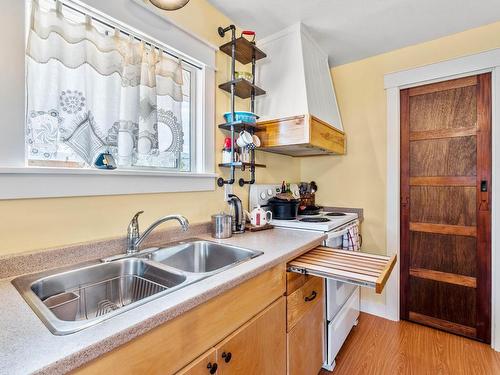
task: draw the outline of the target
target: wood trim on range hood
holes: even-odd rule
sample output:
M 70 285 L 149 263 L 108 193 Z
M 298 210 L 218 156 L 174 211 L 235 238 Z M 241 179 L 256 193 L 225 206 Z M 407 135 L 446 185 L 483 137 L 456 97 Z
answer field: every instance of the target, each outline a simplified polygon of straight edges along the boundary
M 292 156 L 306 156 L 329 155 L 335 154 L 340 155 L 345 154 L 346 148 L 345 134 L 341 131 L 334 128 L 325 122 L 311 115 L 301 115 L 287 118 L 258 122 L 256 133 L 259 137 L 261 141 L 261 146 L 259 150 L 280 154 Z

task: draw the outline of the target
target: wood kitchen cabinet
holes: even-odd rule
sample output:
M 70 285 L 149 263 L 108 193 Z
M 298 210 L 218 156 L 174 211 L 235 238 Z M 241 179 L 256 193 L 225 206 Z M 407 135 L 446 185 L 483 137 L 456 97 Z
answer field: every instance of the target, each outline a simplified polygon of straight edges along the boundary
M 229 350 L 235 357 L 225 367 L 230 374 L 241 373 L 252 374 L 254 369 L 261 374 L 285 374 L 286 361 L 286 311 L 284 294 L 286 289 L 285 272 L 285 265 L 281 264 L 261 274 L 185 313 L 176 318 L 125 344 L 74 371 L 73 374 L 86 375 L 93 375 L 118 372 L 122 375 L 149 374 L 168 375 L 183 371 L 187 374 L 210 374 L 203 362 L 210 358 L 211 350 Z M 254 364 L 264 360 L 277 363 L 271 364 Z M 217 356 L 216 363 L 221 366 L 221 356 Z M 224 373 L 222 368 L 216 374 Z M 283 371 L 279 371 L 279 366 L 283 366 Z M 225 343 L 224 349 L 219 346 Z M 278 356 L 284 357 L 278 360 Z
M 268 375 L 286 374 L 286 305 L 285 298 L 282 297 L 272 305 L 256 317 L 235 332 L 217 346 L 217 363 L 219 364 L 220 374 L 229 375 L 249 375 L 253 374 Z
M 324 301 L 319 299 L 312 307 L 300 320 L 295 326 L 287 335 L 287 349 L 288 375 L 318 374 L 323 364 L 324 340 L 325 331 L 324 308 Z
M 322 278 L 288 273 L 287 279 L 287 375 L 317 374 L 322 367 L 323 361 L 325 326 L 324 281 Z
M 223 374 L 227 375 L 240 374 L 244 375 L 257 374 L 265 375 L 286 374 L 286 301 L 283 296 L 277 301 L 237 330 L 215 347 L 197 359 L 180 371 L 177 375 L 190 375 Z
M 207 375 L 220 374 L 219 367 L 217 363 L 217 353 L 215 347 L 204 354 L 188 365 L 183 369 L 179 371 L 177 375 Z

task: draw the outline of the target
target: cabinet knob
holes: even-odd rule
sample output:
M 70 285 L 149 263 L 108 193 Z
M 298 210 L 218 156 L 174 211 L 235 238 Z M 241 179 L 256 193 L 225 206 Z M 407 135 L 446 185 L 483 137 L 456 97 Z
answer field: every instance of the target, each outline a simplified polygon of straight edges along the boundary
M 317 295 L 317 292 L 316 291 L 312 291 L 311 295 L 307 297 L 304 298 L 304 301 L 307 302 L 311 301 L 315 299 Z
M 226 363 L 229 363 L 231 360 L 232 356 L 231 352 L 225 353 L 227 352 L 223 352 L 222 355 L 222 357 Z
M 217 363 L 213 363 L 213 364 L 209 362 L 207 366 L 208 370 L 209 368 L 209 373 L 213 375 L 214 374 L 217 372 L 218 367 Z

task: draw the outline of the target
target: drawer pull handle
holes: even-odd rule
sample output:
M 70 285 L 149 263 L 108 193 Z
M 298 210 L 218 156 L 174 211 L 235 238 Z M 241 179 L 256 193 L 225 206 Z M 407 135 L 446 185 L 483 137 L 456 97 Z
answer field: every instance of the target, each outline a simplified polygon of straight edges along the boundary
M 215 374 L 217 371 L 218 367 L 217 363 L 211 364 L 213 363 L 208 363 L 207 367 L 210 371 L 208 372 L 212 375 Z
M 313 301 L 316 297 L 317 296 L 317 292 L 316 291 L 312 291 L 311 295 L 307 297 L 304 298 L 304 301 L 307 302 Z
M 222 354 L 222 358 L 224 358 L 225 362 L 228 363 L 231 361 L 232 356 L 231 352 L 225 353 L 227 352 L 223 352 Z

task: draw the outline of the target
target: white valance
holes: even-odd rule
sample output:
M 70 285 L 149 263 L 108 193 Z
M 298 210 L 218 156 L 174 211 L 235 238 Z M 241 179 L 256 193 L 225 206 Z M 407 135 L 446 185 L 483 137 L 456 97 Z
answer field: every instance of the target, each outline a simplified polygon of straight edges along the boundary
M 27 54 L 36 62 L 45 64 L 52 60 L 57 60 L 68 68 L 75 69 L 85 64 L 89 65 L 102 75 L 118 74 L 122 77 L 124 86 L 136 86 L 140 84 L 149 87 L 157 87 L 157 95 L 171 95 L 174 100 L 182 101 L 182 68 L 180 60 L 174 60 L 161 51 L 131 37 L 126 36 L 117 29 L 112 33 L 102 33 L 93 26 L 91 18 L 87 17 L 84 23 L 76 23 L 65 17 L 60 6 L 46 11 L 41 9 L 36 1 L 33 5 L 31 26 L 28 39 Z

